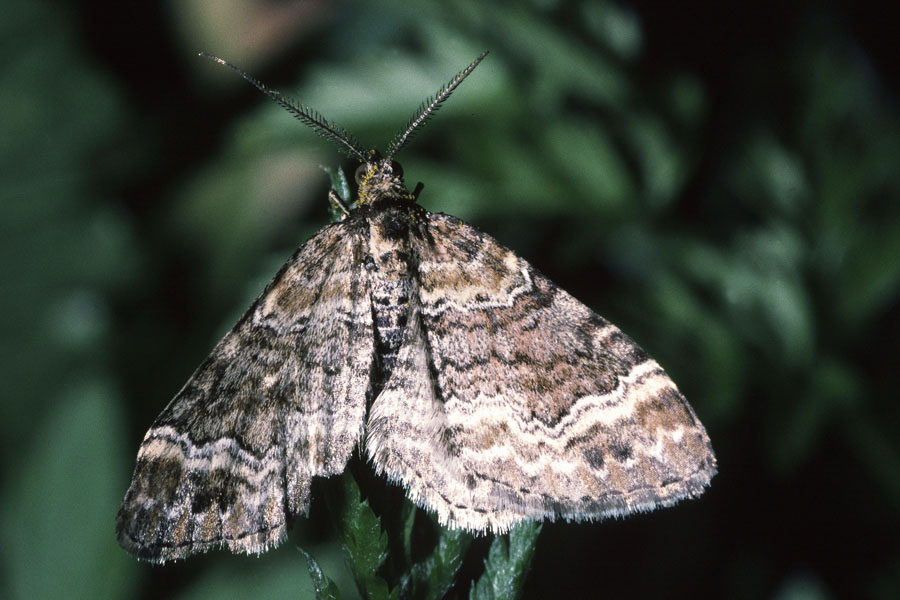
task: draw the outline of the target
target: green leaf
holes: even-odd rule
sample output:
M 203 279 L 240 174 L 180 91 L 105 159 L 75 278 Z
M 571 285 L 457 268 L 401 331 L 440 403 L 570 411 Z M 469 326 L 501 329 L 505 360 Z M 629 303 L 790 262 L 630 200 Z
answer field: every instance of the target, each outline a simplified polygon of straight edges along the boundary
M 471 534 L 462 530 L 450 530 L 441 528 L 437 545 L 431 556 L 412 566 L 400 585 L 400 597 L 407 598 L 421 598 L 427 600 L 440 600 L 452 588 L 466 552 L 472 540 Z
M 498 536 L 492 543 L 486 560 L 484 573 L 470 593 L 470 600 L 504 600 L 518 598 L 530 566 L 539 533 L 541 529 L 540 522 L 526 521 L 514 527 L 507 536 Z
M 317 562 L 311 555 L 301 548 L 297 548 L 306 560 L 308 569 L 314 588 L 317 600 L 341 600 L 341 595 L 339 590 L 333 580 L 326 576 Z
M 320 168 L 328 174 L 331 180 L 331 188 L 345 204 L 348 208 L 352 208 L 353 202 L 351 195 L 351 191 L 344 171 L 339 167 L 334 170 L 321 164 Z M 333 202 L 330 203 L 331 219 L 332 222 L 339 222 L 344 217 L 344 213 Z
M 417 511 L 417 507 L 406 497 L 401 509 L 402 513 L 402 532 L 403 558 L 406 565 L 412 565 L 412 555 L 413 533 Z
M 387 557 L 388 545 L 388 538 L 381 525 L 381 521 L 371 508 L 368 501 L 362 501 L 358 485 L 348 470 L 343 476 L 344 502 L 341 518 L 342 542 L 346 562 L 356 582 L 362 597 L 371 600 L 390 599 L 387 582 L 377 573 Z
M 0 596 L 15 598 L 97 598 L 132 597 L 137 591 L 138 565 L 119 548 L 114 536 L 114 519 L 120 495 L 119 483 L 126 472 L 124 443 L 118 434 L 123 424 L 115 388 L 102 373 L 79 380 L 60 380 L 71 387 L 58 398 L 53 410 L 43 420 L 31 445 L 23 450 L 15 479 L 5 484 L 6 496 L 0 509 L 0 543 L 5 550 L 2 567 L 5 582 L 0 585 Z

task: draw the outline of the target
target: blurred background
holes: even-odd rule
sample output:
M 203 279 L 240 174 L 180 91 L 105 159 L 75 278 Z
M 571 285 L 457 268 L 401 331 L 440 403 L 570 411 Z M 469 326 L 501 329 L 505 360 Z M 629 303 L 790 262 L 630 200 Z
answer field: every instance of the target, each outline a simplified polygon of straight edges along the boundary
M 900 133 L 895 28 L 876 2 L 739 4 L 539 0 L 486 2 L 180 1 L 137 3 L 7 0 L 0 9 L 0 332 L 0 429 L 0 596 L 7 598 L 304 598 L 312 594 L 299 542 L 350 592 L 339 548 L 321 519 L 300 519 L 288 544 L 257 559 L 217 552 L 161 569 L 128 558 L 115 541 L 114 518 L 129 481 L 138 444 L 153 419 L 299 243 L 328 222 L 326 166 L 356 166 L 231 72 L 197 55 L 200 50 L 220 55 L 353 131 L 364 144 L 384 146 L 424 99 L 487 48 L 491 54 L 400 156 L 409 186 L 424 182 L 421 204 L 469 221 L 514 249 L 563 287 L 627 331 L 669 371 L 708 428 L 721 469 L 704 497 L 663 511 L 600 524 L 546 524 L 527 586 L 528 597 L 820 599 L 900 597 L 900 448 L 897 379 L 900 308 Z M 467 566 L 477 578 L 480 557 Z

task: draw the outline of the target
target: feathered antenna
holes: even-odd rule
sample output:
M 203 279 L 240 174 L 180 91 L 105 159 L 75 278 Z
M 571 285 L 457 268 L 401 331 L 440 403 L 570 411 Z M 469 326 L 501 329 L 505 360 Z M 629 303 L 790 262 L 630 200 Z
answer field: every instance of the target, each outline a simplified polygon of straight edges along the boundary
M 313 109 L 291 100 L 257 80 L 237 67 L 218 57 L 202 52 L 198 55 L 209 58 L 233 70 L 266 95 L 287 110 L 304 123 L 312 128 L 320 136 L 333 142 L 348 156 L 359 158 L 364 163 L 367 159 L 367 153 L 361 149 L 358 141 L 344 129 L 336 124 L 327 120 L 319 113 Z
M 388 148 L 387 160 L 391 160 L 412 136 L 418 127 L 426 122 L 430 117 L 461 83 L 487 55 L 489 51 L 485 51 L 465 69 L 457 74 L 447 85 L 439 89 L 434 96 L 423 102 L 416 114 L 409 121 L 405 129 L 398 133 Z

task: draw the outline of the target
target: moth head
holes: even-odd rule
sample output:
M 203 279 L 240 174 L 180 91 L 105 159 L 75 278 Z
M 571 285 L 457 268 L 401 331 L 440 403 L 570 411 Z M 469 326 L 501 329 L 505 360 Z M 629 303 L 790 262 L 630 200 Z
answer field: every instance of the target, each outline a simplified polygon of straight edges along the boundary
M 358 186 L 358 204 L 369 204 L 381 199 L 414 199 L 403 183 L 403 170 L 401 165 L 395 160 L 391 158 L 382 158 L 378 150 L 371 150 L 369 153 L 370 159 L 359 165 L 355 173 L 355 179 Z
M 367 204 L 383 198 L 416 200 L 421 183 L 411 195 L 403 184 L 401 166 L 393 159 L 399 150 L 407 143 L 418 129 L 427 122 L 440 106 L 486 56 L 487 50 L 467 67 L 461 71 L 446 85 L 441 87 L 434 95 L 423 102 L 418 110 L 391 142 L 384 158 L 376 149 L 363 150 L 357 139 L 339 125 L 326 119 L 314 109 L 293 101 L 262 83 L 238 68 L 220 58 L 204 53 L 200 54 L 232 69 L 257 88 L 315 131 L 319 135 L 333 142 L 345 154 L 362 162 L 356 173 L 356 180 L 359 186 L 359 198 L 357 204 Z

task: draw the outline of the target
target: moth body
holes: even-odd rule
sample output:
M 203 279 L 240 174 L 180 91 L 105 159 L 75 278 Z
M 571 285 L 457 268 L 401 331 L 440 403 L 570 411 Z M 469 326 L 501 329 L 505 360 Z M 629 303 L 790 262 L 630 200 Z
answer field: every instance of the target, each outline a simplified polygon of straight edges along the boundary
M 360 161 L 358 198 L 341 220 L 320 230 L 292 256 L 154 422 L 141 444 L 133 477 L 116 520 L 120 543 L 136 557 L 160 563 L 219 547 L 256 554 L 284 540 L 290 520 L 309 511 L 311 479 L 342 473 L 351 454 L 360 447 L 376 471 L 404 488 L 414 503 L 437 514 L 442 525 L 473 531 L 503 533 L 521 520 L 596 520 L 650 510 L 700 495 L 716 472 L 716 461 L 704 426 L 663 369 L 627 335 L 547 279 L 522 258 L 486 234 L 452 216 L 425 211 L 403 183 L 401 167 L 392 159 L 414 131 L 476 66 L 484 54 L 426 103 L 391 145 L 386 157 L 360 149 L 351 136 L 306 107 L 295 105 L 242 72 L 244 77 Z

